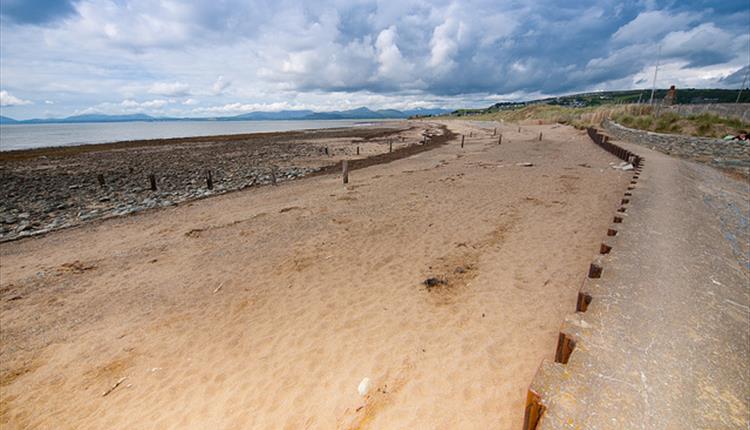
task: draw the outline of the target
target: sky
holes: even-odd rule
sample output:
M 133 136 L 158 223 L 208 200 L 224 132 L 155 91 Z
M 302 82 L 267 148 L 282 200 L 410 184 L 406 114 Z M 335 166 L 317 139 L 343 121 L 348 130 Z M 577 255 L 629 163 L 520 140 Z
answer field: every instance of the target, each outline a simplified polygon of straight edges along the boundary
M 235 0 L 0 0 L 0 114 L 18 119 L 57 117 L 90 113 L 123 114 L 144 113 L 156 116 L 225 116 L 248 112 L 305 109 L 324 111 L 349 109 L 363 106 L 378 109 L 485 107 L 499 101 L 515 101 L 580 92 L 641 88 L 650 88 L 658 50 L 662 57 L 656 86 L 740 88 L 750 62 L 750 0 L 693 1 L 689 0 L 612 1 L 608 0 L 470 0 L 454 1 L 386 0 L 245 1 Z

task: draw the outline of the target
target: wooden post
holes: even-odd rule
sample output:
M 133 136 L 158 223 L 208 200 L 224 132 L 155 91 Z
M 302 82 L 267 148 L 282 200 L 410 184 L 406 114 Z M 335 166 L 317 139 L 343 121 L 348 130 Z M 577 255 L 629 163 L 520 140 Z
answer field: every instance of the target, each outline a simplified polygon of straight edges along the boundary
M 494 128 L 493 131 L 493 135 L 494 137 L 497 133 L 497 128 Z
M 325 147 L 325 154 L 328 155 L 329 155 L 329 151 L 328 147 Z
M 271 169 L 271 179 L 272 183 L 274 186 L 277 185 L 276 169 L 277 168 L 273 167 Z
M 356 148 L 356 155 L 360 155 L 360 148 L 358 145 Z
M 389 153 L 393 151 L 393 144 L 392 140 L 389 140 Z
M 541 131 L 539 134 L 539 141 L 542 141 L 543 135 Z
M 465 137 L 463 134 L 461 137 L 461 148 L 464 148 L 464 141 Z
M 518 130 L 519 134 L 521 132 L 521 128 L 519 125 Z
M 348 184 L 349 180 L 349 173 L 348 160 L 344 160 L 343 159 L 342 164 L 343 184 Z
M 498 138 L 498 145 L 501 145 L 502 143 L 502 133 L 501 133 Z
M 536 429 L 540 419 L 546 409 L 541 400 L 541 396 L 529 389 L 527 396 L 524 418 L 523 430 L 534 430 Z
M 152 191 L 156 191 L 157 189 L 156 179 L 154 174 L 151 174 L 149 175 L 150 187 Z
M 98 174 L 97 177 L 98 182 L 100 186 L 100 187 L 104 188 L 105 184 L 105 180 L 103 174 Z
M 470 133 L 469 137 L 473 137 L 473 131 L 471 132 Z
M 206 179 L 207 187 L 209 190 L 213 189 L 213 185 L 212 174 L 211 170 L 206 170 Z

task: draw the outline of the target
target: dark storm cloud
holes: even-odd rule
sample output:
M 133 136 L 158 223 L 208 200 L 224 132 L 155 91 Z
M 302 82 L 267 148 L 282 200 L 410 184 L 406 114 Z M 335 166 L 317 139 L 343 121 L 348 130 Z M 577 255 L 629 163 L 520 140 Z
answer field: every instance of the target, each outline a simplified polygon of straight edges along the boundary
M 75 14 L 75 0 L 2 0 L 0 3 L 0 14 L 5 22 L 23 24 L 46 24 Z

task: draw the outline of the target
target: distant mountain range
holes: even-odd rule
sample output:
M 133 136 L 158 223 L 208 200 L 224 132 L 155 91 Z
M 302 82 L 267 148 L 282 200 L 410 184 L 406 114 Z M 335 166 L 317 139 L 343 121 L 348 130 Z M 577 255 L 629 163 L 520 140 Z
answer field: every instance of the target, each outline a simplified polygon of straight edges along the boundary
M 167 121 L 231 121 L 264 120 L 356 120 L 379 119 L 402 119 L 415 116 L 441 115 L 452 112 L 452 110 L 442 109 L 415 109 L 402 111 L 390 109 L 386 110 L 371 110 L 365 107 L 351 110 L 326 112 L 317 112 L 309 110 L 291 110 L 275 112 L 254 112 L 233 116 L 190 118 L 168 117 L 155 117 L 144 114 L 116 115 L 94 114 L 79 115 L 62 118 L 57 118 L 17 120 L 0 115 L 0 124 L 31 124 L 54 123 L 98 123 L 102 122 Z

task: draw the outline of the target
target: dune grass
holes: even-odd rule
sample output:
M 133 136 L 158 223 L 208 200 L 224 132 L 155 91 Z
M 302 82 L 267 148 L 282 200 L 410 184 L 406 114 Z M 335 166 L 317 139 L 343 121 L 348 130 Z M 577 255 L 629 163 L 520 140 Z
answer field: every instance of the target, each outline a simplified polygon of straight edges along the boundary
M 531 123 L 565 123 L 581 128 L 600 125 L 605 119 L 610 119 L 627 127 L 661 133 L 682 134 L 694 136 L 722 138 L 727 135 L 737 135 L 741 131 L 750 130 L 750 123 L 746 123 L 734 118 L 727 118 L 708 113 L 686 116 L 682 116 L 672 112 L 663 112 L 657 113 L 655 108 L 647 105 L 630 104 L 589 107 L 569 107 L 554 105 L 539 104 L 515 109 L 510 109 L 471 115 L 463 116 L 464 119 L 506 122 Z M 455 116 L 446 116 L 445 118 L 455 118 Z
M 710 113 L 704 113 L 695 115 L 681 116 L 672 112 L 666 112 L 656 116 L 652 114 L 637 115 L 621 114 L 614 115 L 611 119 L 628 127 L 662 133 L 683 134 L 692 136 L 722 138 L 727 135 L 736 135 L 740 132 L 750 130 L 750 123 L 746 123 L 734 118 L 721 117 Z

